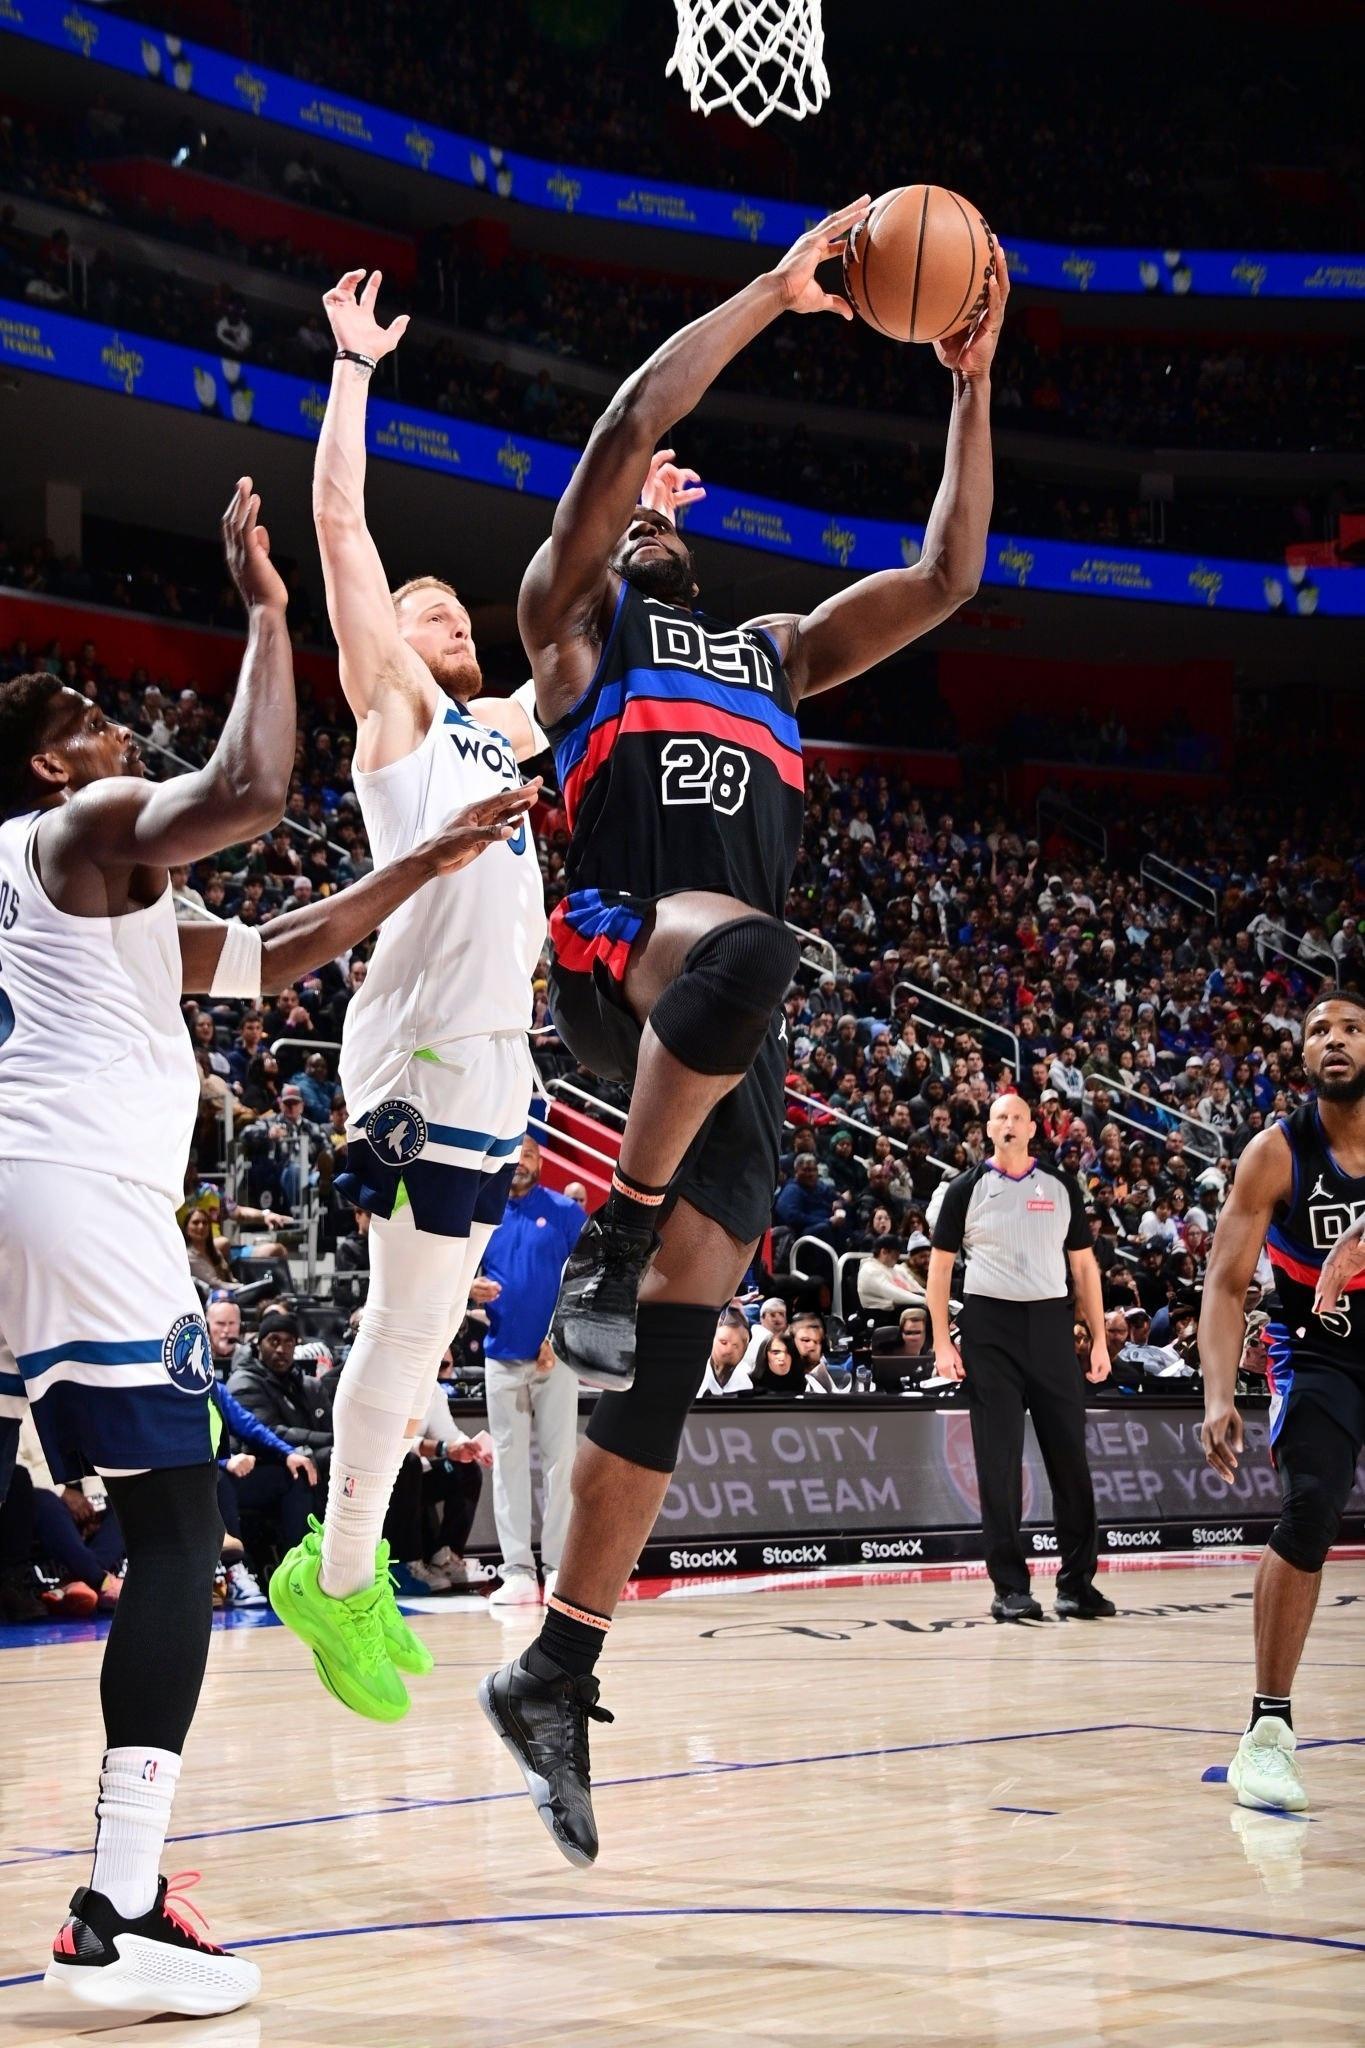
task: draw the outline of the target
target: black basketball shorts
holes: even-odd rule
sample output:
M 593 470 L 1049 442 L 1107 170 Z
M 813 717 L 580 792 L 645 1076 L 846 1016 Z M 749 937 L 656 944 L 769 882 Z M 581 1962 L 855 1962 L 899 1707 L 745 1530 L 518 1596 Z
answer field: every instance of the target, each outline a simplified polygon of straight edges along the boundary
M 787 1063 L 780 1016 L 775 1014 L 765 1041 L 747 1074 L 711 1113 L 687 1153 L 671 1187 L 670 1200 L 684 1198 L 743 1244 L 759 1240 L 771 1226 L 784 1114 L 784 1085 Z M 633 1088 L 642 1029 L 624 1003 L 618 984 L 606 974 L 569 971 L 556 959 L 551 971 L 549 994 L 556 1027 L 575 1059 L 603 1080 Z

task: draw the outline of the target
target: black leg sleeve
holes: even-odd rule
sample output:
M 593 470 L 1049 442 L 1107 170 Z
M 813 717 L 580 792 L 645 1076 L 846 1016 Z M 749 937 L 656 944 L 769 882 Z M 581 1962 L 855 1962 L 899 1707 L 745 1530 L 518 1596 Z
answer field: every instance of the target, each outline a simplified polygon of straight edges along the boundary
M 400 1466 L 383 1527 L 383 1534 L 388 1539 L 392 1561 L 406 1563 L 422 1559 L 423 1553 L 422 1500 L 422 1469 L 419 1457 L 408 1453 Z
M 980 1499 L 986 1567 L 997 1593 L 1029 1592 L 1030 1571 L 1022 1540 L 1022 1466 L 1025 1424 L 1022 1364 L 1017 1352 L 1025 1331 L 1017 1313 L 1020 1304 L 993 1302 L 977 1296 L 963 1309 L 962 1352 Z
M 146 1745 L 180 1754 L 198 1702 L 211 1634 L 213 1580 L 224 1532 L 217 1502 L 218 1466 L 208 1463 L 106 1480 L 107 1492 L 123 1527 L 129 1566 L 106 1647 L 100 1685 L 107 1748 Z

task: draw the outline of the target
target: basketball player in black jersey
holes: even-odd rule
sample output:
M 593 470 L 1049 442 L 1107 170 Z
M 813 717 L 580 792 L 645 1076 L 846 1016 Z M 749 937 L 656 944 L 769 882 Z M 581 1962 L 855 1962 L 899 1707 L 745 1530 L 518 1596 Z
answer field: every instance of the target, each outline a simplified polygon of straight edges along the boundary
M 1365 1280 L 1358 1249 L 1365 1212 L 1365 996 L 1332 989 L 1319 995 L 1304 1021 L 1303 1060 L 1318 1099 L 1252 1140 L 1239 1162 L 1230 1200 L 1215 1231 L 1198 1334 L 1207 1406 L 1200 1434 L 1210 1467 L 1231 1482 L 1244 1436 L 1233 1398 L 1243 1342 L 1245 1294 L 1264 1244 L 1275 1269 L 1280 1312 L 1265 1332 L 1271 1387 L 1271 1443 L 1283 1490 L 1283 1510 L 1258 1568 L 1254 1599 L 1256 1678 L 1250 1720 L 1228 1773 L 1241 1805 L 1299 1812 L 1309 1803 L 1295 1759 L 1290 1692 L 1318 1600 L 1323 1563 L 1337 1534 L 1365 1440 Z
M 782 1118 L 784 1064 L 775 1019 L 797 964 L 798 946 L 782 919 L 805 814 L 797 704 L 864 672 L 948 618 L 978 588 L 991 510 L 990 373 L 1009 285 L 1002 256 L 973 325 L 936 347 L 954 382 L 944 473 L 916 565 L 865 577 L 806 615 L 769 616 L 736 628 L 698 612 L 694 560 L 670 519 L 639 504 L 653 450 L 743 348 L 785 312 L 853 314 L 816 276 L 870 208 L 866 197 L 821 221 L 770 271 L 666 342 L 622 387 L 598 422 L 520 591 L 519 622 L 570 817 L 569 893 L 552 920 L 554 1011 L 559 1032 L 585 1066 L 634 1090 L 612 1192 L 567 1264 L 553 1331 L 555 1347 L 584 1379 L 603 1388 L 575 1466 L 570 1531 L 540 1641 L 481 1687 L 483 1706 L 518 1759 L 545 1823 L 569 1861 L 590 1863 L 598 1851 L 588 1786 L 587 1717 L 602 1718 L 592 1671 L 615 1605 L 658 1515 L 717 1322 L 770 1223 Z

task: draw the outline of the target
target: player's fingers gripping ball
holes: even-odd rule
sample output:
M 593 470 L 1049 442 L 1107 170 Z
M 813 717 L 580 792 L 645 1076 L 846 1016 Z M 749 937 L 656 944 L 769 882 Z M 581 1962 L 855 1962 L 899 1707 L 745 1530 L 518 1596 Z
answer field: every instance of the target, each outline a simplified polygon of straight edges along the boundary
M 997 269 L 996 239 L 978 209 L 961 196 L 941 186 L 917 184 L 894 189 L 880 196 L 850 234 L 843 254 L 844 283 L 853 306 L 866 322 L 891 339 L 930 343 L 969 328 L 987 307 L 990 282 Z

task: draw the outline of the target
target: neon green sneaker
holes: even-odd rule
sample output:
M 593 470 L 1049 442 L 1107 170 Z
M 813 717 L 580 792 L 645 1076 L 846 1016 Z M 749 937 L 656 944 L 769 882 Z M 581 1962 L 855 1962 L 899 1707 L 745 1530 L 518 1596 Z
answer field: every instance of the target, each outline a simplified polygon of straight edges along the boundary
M 376 1550 L 376 1577 L 383 1590 L 384 1598 L 381 1603 L 381 1615 L 384 1638 L 391 1661 L 398 1670 L 423 1677 L 434 1669 L 434 1657 L 400 1612 L 395 1596 L 396 1578 L 390 1563 L 390 1549 L 387 1539 L 381 1539 Z
M 399 1720 L 409 1711 L 409 1697 L 393 1662 L 385 1631 L 385 1605 L 393 1600 L 387 1577 L 343 1599 L 326 1596 L 319 1584 L 322 1529 L 316 1518 L 310 1518 L 309 1534 L 281 1562 L 269 1581 L 269 1601 L 278 1618 L 312 1650 L 315 1667 L 324 1686 L 349 1709 L 382 1723 Z

